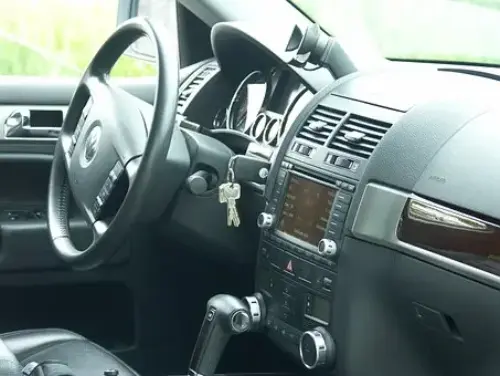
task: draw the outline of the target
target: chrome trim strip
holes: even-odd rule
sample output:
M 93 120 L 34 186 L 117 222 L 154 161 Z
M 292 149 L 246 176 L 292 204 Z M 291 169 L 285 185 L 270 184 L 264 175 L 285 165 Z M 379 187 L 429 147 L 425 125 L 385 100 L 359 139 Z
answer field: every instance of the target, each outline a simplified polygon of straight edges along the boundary
M 201 374 L 196 372 L 190 368 L 189 370 L 188 368 L 188 376 L 205 376 Z
M 416 199 L 414 198 L 409 201 L 408 212 L 409 218 L 415 221 L 438 226 L 466 231 L 488 231 L 488 226 L 483 222 L 454 210 L 438 205 L 426 200 Z
M 500 277 L 466 264 L 451 259 L 399 240 L 397 236 L 397 228 L 408 199 L 420 199 L 411 193 L 398 190 L 374 183 L 369 183 L 365 188 L 353 223 L 352 230 L 354 237 L 394 249 L 408 255 L 433 264 L 442 268 L 489 285 L 496 288 L 500 288 Z

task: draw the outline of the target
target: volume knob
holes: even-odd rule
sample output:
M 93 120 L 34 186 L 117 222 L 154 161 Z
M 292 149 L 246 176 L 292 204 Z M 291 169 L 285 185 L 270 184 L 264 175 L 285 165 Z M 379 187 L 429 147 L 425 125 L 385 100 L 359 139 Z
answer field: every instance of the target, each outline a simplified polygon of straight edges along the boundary
M 333 240 L 324 238 L 323 240 L 322 238 L 318 244 L 318 253 L 321 255 L 328 257 L 335 257 L 337 254 L 338 250 L 336 242 Z
M 317 327 L 312 330 L 304 332 L 300 338 L 299 351 L 301 362 L 307 369 L 311 370 L 320 367 L 327 367 L 332 365 L 335 361 L 336 351 L 334 340 L 325 328 L 321 327 Z
M 260 213 L 257 219 L 257 226 L 260 228 L 267 229 L 271 228 L 274 223 L 275 216 L 269 213 L 263 212 L 261 213 Z

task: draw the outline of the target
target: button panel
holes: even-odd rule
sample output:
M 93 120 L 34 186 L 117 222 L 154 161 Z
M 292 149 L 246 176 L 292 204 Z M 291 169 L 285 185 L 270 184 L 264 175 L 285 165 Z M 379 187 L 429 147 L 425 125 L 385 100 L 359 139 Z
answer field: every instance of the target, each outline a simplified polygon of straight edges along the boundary
M 312 153 L 314 150 L 314 148 L 308 145 L 303 144 L 298 142 L 295 142 L 292 147 L 291 150 L 303 156 L 310 157 Z
M 124 170 L 122 163 L 118 161 L 110 172 L 93 204 L 92 211 L 93 215 L 97 218 L 100 215 L 102 207 L 103 207 L 110 195 L 116 183 Z
M 344 169 L 347 169 L 353 172 L 355 172 L 359 169 L 360 165 L 360 161 L 346 157 L 328 153 L 325 159 L 325 163 L 337 167 Z
M 68 151 L 70 156 L 71 156 L 75 148 L 78 139 L 81 133 L 86 120 L 90 111 L 90 109 L 92 105 L 92 100 L 90 97 L 82 111 L 82 112 L 72 136 L 72 143 L 71 143 Z
M 334 279 L 334 273 L 319 267 L 310 262 L 282 250 L 270 244 L 263 242 L 261 246 L 261 255 L 271 268 L 286 276 L 311 288 L 318 291 L 325 291 L 325 277 L 331 281 Z M 293 296 L 293 291 L 287 292 L 289 291 L 283 290 Z
M 319 325 L 328 326 L 330 314 L 333 305 L 336 279 L 336 274 L 315 266 L 315 288 L 276 270 L 268 269 L 261 261 L 256 280 L 257 280 L 256 289 L 262 293 L 267 311 L 265 325 L 266 332 L 285 349 L 289 346 L 296 347 L 303 332 Z M 285 252 L 276 249 L 271 251 L 285 254 L 284 258 L 288 257 Z
M 342 189 L 337 193 L 334 203 L 333 203 L 326 234 L 326 238 L 328 238 L 337 241 L 341 240 L 346 218 L 352 198 L 352 194 L 348 190 L 354 191 L 355 187 L 354 185 L 349 183 L 338 180 L 336 180 L 334 184 Z
M 280 198 L 281 193 L 284 191 L 284 187 L 286 183 L 287 174 L 287 170 L 283 169 L 280 169 L 277 176 L 273 192 L 272 193 L 271 199 L 267 205 L 266 212 L 275 215 L 277 210 Z
M 281 249 L 285 250 L 291 253 L 295 254 L 308 260 L 312 262 L 315 262 L 325 267 L 332 269 L 336 266 L 335 262 L 327 258 L 321 256 L 315 251 L 309 250 L 297 245 L 275 235 L 272 235 L 267 232 L 263 232 L 263 239 L 268 242 L 274 244 Z M 269 243 L 264 243 L 261 247 L 261 253 L 264 253 L 268 247 L 264 245 Z
M 288 324 L 274 317 L 269 317 L 266 322 L 267 329 L 272 333 L 278 336 L 287 341 L 290 341 L 298 346 L 302 332 Z

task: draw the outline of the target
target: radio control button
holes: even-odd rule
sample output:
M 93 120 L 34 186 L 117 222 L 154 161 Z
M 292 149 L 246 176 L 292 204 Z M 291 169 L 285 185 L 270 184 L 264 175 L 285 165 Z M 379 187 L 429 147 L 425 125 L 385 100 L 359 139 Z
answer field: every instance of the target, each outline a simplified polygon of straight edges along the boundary
M 341 202 L 338 200 L 336 200 L 334 204 L 334 210 L 337 210 L 341 212 L 347 213 L 349 207 L 350 206 L 345 203 Z
M 321 280 L 322 288 L 330 292 L 332 289 L 333 281 L 331 278 L 327 277 L 323 277 Z
M 343 225 L 343 223 L 332 219 L 329 224 L 329 228 L 332 230 L 336 230 L 340 231 L 342 229 Z
M 274 223 L 275 217 L 273 214 L 263 212 L 259 214 L 257 221 L 257 226 L 260 228 L 267 229 L 272 227 Z
M 349 204 L 351 201 L 352 197 L 350 194 L 343 192 L 339 192 L 336 197 L 336 200 L 342 202 L 346 204 Z
M 339 240 L 341 237 L 341 232 L 340 228 L 331 228 L 333 229 L 329 229 L 327 233 L 328 238 L 330 238 L 334 240 Z
M 337 221 L 343 221 L 345 219 L 346 215 L 346 213 L 341 212 L 337 211 L 333 211 L 332 216 L 331 214 L 331 219 Z
M 326 257 L 332 257 L 336 256 L 337 252 L 338 252 L 337 245 L 335 241 L 330 239 L 321 239 L 319 243 L 318 244 L 318 253 Z
M 345 168 L 349 169 L 350 168 L 352 164 L 352 160 L 343 157 L 339 157 L 334 161 L 335 166 L 342 167 L 340 168 Z

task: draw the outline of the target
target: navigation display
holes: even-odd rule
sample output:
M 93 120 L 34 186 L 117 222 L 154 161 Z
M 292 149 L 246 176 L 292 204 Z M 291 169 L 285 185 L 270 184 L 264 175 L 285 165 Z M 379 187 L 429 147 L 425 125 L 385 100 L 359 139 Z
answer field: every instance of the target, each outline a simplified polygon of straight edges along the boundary
M 329 219 L 331 207 L 338 190 L 295 175 L 291 175 L 289 181 L 280 221 L 277 230 L 315 246 L 324 236 Z

